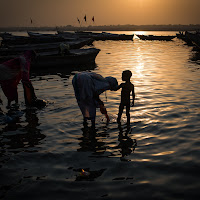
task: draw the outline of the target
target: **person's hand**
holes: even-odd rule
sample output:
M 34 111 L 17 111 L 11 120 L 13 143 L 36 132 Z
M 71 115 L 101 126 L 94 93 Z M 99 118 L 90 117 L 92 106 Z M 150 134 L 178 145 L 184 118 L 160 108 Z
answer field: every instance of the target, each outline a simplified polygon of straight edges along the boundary
M 108 115 L 109 114 L 105 114 L 107 120 L 107 124 L 110 120 L 110 119 Z
M 104 105 L 100 105 L 100 112 L 103 114 L 107 114 L 107 111 Z
M 100 105 L 100 110 L 102 114 L 104 114 L 107 120 L 107 124 L 110 120 L 110 119 L 107 113 L 106 107 L 104 105 Z
M 134 101 L 132 101 L 131 106 L 132 108 L 134 105 Z

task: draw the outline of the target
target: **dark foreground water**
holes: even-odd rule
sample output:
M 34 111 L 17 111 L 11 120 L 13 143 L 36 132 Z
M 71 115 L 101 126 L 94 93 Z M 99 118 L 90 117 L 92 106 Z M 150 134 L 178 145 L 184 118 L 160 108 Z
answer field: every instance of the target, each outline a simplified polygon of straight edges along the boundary
M 135 107 L 131 108 L 131 130 L 127 130 L 126 123 L 126 116 L 123 114 L 122 126 L 118 127 L 116 120 L 120 98 L 120 91 L 114 92 L 107 92 L 101 95 L 111 117 L 111 122 L 107 125 L 102 115 L 97 111 L 96 131 L 94 132 L 89 128 L 84 129 L 82 123 L 82 117 L 75 98 L 71 82 L 76 70 L 70 73 L 66 70 L 56 69 L 51 71 L 32 73 L 32 81 L 38 97 L 48 101 L 47 107 L 41 110 L 31 109 L 25 109 L 23 96 L 22 85 L 19 85 L 20 107 L 16 114 L 20 118 L 14 123 L 0 125 L 0 199 L 31 199 L 35 200 L 79 199 L 103 199 L 108 200 L 135 199 L 139 200 L 148 199 L 166 200 L 170 199 L 191 200 L 200 198 L 200 159 L 200 92 L 200 55 L 178 38 L 170 42 L 158 41 L 143 41 L 135 37 L 133 41 L 96 41 L 93 46 L 102 49 L 96 59 L 96 65 L 93 71 L 104 76 L 115 76 L 121 84 L 121 72 L 126 69 L 132 70 L 133 74 L 131 81 L 134 82 L 136 95 Z M 79 175 L 82 169 L 91 174 L 85 177 Z M 6 100 L 1 91 L 4 102 L 2 108 L 5 113 L 9 111 L 5 108 Z M 174 35 L 174 32 L 156 32 L 155 34 Z M 129 34 L 133 32 L 124 32 Z

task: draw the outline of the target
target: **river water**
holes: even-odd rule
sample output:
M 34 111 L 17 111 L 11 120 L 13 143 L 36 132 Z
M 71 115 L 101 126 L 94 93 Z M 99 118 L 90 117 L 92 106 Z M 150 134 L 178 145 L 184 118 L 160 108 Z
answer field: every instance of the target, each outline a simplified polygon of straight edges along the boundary
M 200 165 L 199 157 L 200 153 L 200 92 L 200 55 L 191 46 L 187 46 L 183 41 L 176 38 L 171 41 L 142 41 L 135 36 L 133 41 L 95 41 L 93 45 L 101 50 L 96 59 L 96 64 L 91 71 L 98 73 L 105 77 L 114 75 L 121 84 L 121 74 L 123 70 L 131 70 L 133 74 L 131 81 L 135 86 L 136 99 L 135 106 L 131 108 L 131 129 L 127 129 L 125 112 L 123 115 L 121 128 L 116 121 L 121 91 L 108 91 L 100 96 L 107 108 L 112 121 L 107 125 L 104 117 L 97 110 L 96 128 L 95 132 L 88 128 L 84 128 L 82 122 L 82 116 L 76 101 L 71 81 L 76 71 L 55 68 L 55 70 L 38 72 L 32 72 L 31 78 L 37 97 L 48 102 L 46 107 L 40 110 L 32 109 L 25 109 L 22 85 L 18 86 L 20 107 L 17 113 L 19 119 L 14 123 L 0 125 L 0 198 L 5 199 L 75 199 L 103 199 L 107 200 L 130 199 L 157 199 L 161 200 L 176 199 L 198 199 L 200 195 L 199 169 Z M 132 34 L 142 34 L 175 35 L 175 32 L 131 32 L 125 31 L 119 33 Z M 3 102 L 2 110 L 7 113 L 5 97 L 0 89 Z M 82 169 L 90 173 L 88 177 L 80 175 Z

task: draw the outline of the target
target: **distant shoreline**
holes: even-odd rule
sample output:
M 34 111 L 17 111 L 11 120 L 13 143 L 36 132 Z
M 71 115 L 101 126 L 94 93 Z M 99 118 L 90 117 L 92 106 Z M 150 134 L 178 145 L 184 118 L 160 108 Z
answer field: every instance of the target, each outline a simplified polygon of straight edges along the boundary
M 59 30 L 64 31 L 78 31 L 76 30 L 83 31 L 193 31 L 200 30 L 200 24 L 191 24 L 189 25 L 118 25 L 98 26 L 78 27 L 77 27 L 69 25 L 65 26 L 53 27 L 9 27 L 0 27 L 0 32 L 11 32 L 32 31 L 55 31 Z

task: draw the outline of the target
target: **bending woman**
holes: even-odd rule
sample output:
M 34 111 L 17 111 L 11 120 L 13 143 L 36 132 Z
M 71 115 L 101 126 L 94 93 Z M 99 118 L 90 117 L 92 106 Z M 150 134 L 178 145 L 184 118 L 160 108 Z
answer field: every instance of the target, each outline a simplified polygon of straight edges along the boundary
M 0 84 L 4 93 L 8 100 L 8 104 L 7 107 L 9 108 L 11 104 L 12 101 L 15 101 L 15 103 L 18 103 L 18 94 L 17 87 L 21 79 L 23 85 L 24 91 L 25 104 L 29 106 L 36 106 L 40 104 L 46 104 L 46 103 L 40 100 L 38 100 L 35 94 L 34 89 L 31 82 L 29 78 L 30 68 L 31 62 L 35 57 L 36 55 L 34 51 L 26 51 L 23 55 L 18 57 L 14 59 L 9 60 L 1 64 L 0 65 Z
M 105 78 L 98 74 L 91 72 L 80 72 L 82 73 L 77 73 L 73 78 L 72 82 L 74 89 L 77 102 L 84 118 L 84 124 L 86 124 L 87 120 L 91 120 L 93 128 L 94 126 L 95 128 L 96 108 L 100 108 L 101 113 L 105 115 L 107 119 L 107 121 L 109 121 L 109 117 L 106 109 L 103 102 L 99 97 L 100 94 L 107 90 L 116 90 L 118 83 L 115 77 L 107 77 Z

